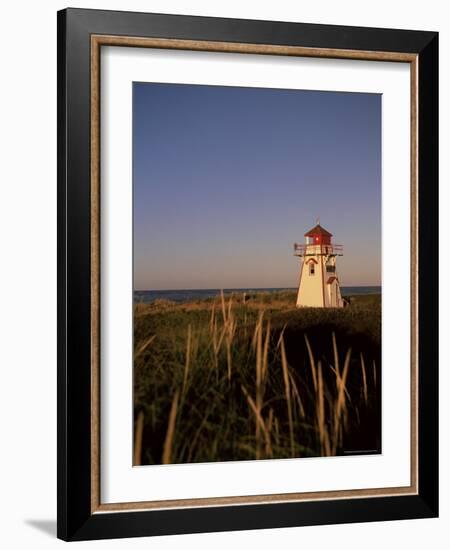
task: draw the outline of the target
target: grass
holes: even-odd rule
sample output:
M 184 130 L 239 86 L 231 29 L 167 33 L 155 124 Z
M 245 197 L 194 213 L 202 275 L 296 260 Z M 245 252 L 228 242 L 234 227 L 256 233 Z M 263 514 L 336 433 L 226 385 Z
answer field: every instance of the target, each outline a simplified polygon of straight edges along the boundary
M 135 464 L 188 463 L 218 461 L 339 455 L 355 451 L 380 452 L 381 302 L 379 295 L 350 297 L 350 305 L 343 309 L 295 308 L 295 293 L 290 291 L 230 295 L 180 304 L 161 300 L 148 304 L 137 303 L 134 307 L 134 351 Z

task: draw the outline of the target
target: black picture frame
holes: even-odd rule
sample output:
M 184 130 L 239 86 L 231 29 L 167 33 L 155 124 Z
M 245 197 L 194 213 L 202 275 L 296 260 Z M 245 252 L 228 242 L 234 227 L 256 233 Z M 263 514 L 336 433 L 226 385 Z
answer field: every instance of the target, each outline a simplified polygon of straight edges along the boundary
M 437 517 L 438 513 L 438 33 L 430 32 L 184 16 L 77 9 L 58 11 L 58 362 L 58 537 L 65 540 L 79 540 L 221 531 Z M 414 495 L 238 505 L 93 513 L 91 503 L 92 472 L 91 455 L 91 278 L 90 127 L 91 35 L 107 35 L 321 48 L 358 51 L 399 52 L 417 55 L 418 65 L 418 267 L 418 494 Z

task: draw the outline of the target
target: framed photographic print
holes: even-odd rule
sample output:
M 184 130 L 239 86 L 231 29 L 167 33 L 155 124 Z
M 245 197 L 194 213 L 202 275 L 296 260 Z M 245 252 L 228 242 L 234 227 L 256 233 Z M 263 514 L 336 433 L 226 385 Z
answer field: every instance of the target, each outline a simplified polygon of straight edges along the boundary
M 58 432 L 58 537 L 74 540 L 432 517 L 438 514 L 437 324 L 438 36 L 433 32 L 349 27 L 74 9 L 58 12 L 58 263 L 59 267 Z

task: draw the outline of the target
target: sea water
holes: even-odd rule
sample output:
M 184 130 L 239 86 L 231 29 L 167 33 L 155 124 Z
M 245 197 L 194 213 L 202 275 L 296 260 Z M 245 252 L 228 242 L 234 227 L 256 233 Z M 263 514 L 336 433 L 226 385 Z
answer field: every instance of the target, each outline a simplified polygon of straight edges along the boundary
M 149 303 L 158 300 L 169 300 L 175 302 L 187 302 L 210 298 L 214 298 L 220 295 L 221 289 L 182 289 L 178 290 L 139 290 L 134 292 L 134 302 Z M 356 295 L 381 294 L 381 286 L 345 286 L 340 288 L 342 296 Z M 294 288 L 235 288 L 233 289 L 222 289 L 225 295 L 233 293 L 238 294 L 246 293 L 251 294 L 257 292 L 269 292 L 292 291 L 298 290 Z

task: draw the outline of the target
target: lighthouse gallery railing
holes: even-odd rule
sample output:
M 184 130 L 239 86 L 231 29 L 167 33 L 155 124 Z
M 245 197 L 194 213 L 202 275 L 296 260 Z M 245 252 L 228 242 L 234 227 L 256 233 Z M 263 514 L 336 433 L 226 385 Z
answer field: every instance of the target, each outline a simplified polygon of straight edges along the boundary
M 337 244 L 306 244 L 294 243 L 294 255 L 303 256 L 330 255 L 343 256 L 343 245 Z

